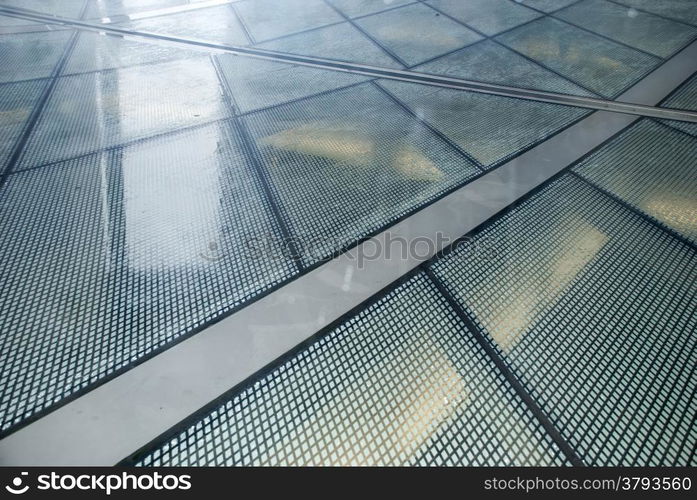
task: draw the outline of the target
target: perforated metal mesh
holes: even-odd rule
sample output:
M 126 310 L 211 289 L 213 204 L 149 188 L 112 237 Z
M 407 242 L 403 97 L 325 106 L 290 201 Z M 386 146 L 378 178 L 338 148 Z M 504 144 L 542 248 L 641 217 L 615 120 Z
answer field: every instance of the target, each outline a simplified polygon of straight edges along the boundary
M 47 84 L 47 80 L 35 80 L 37 81 L 4 84 L 0 85 L 0 175 L 4 171 L 14 147 L 28 120 L 35 106 Z
M 134 30 L 209 41 L 218 43 L 236 45 L 247 45 L 249 40 L 241 23 L 230 4 L 217 7 L 207 8 L 128 22 L 124 27 Z
M 674 93 L 662 103 L 663 107 L 683 109 L 697 111 L 697 74 L 686 82 Z M 697 137 L 697 123 L 691 123 L 680 121 L 670 120 L 664 120 L 665 123 L 691 134 Z
M 694 465 L 695 436 L 693 427 L 697 406 L 693 395 L 697 385 L 693 372 L 697 359 L 695 352 L 697 257 L 692 249 L 576 178 L 566 175 L 475 235 L 471 243 L 434 264 L 433 269 L 444 282 L 569 443 L 588 465 Z M 491 250 L 482 255 L 470 251 L 483 240 Z
M 583 109 L 485 94 L 468 92 L 389 80 L 381 80 L 378 84 L 421 116 L 424 120 L 447 137 L 484 166 L 489 167 L 501 163 L 584 116 L 588 111 Z
M 378 88 L 369 83 L 338 92 L 250 115 L 245 118 L 293 233 L 297 239 L 306 263 L 311 264 L 330 255 L 348 244 L 363 237 L 452 187 L 479 173 L 478 169 L 381 92 Z
M 258 47 L 275 51 L 309 56 L 319 58 L 346 61 L 380 67 L 399 68 L 404 67 L 398 61 L 348 22 L 345 22 L 285 37 L 272 41 L 259 44 Z
M 73 33 L 73 30 L 61 30 L 52 32 L 38 32 L 0 35 L 0 60 L 2 67 L 0 74 L 0 82 L 13 82 L 50 76 L 64 52 Z M 26 63 L 31 60 L 31 64 Z
M 637 51 L 552 18 L 546 17 L 529 23 L 497 37 L 499 41 L 545 66 L 560 73 L 575 82 L 605 97 L 613 98 L 648 73 L 660 62 L 659 58 Z
M 417 3 L 365 17 L 359 19 L 355 22 L 371 36 L 402 60 L 408 66 L 412 66 L 470 44 L 480 40 L 482 36 L 462 25 L 450 19 L 440 15 L 426 5 Z
M 512 28 L 541 16 L 541 14 L 518 3 L 507 0 L 468 0 L 464 2 L 460 0 L 429 0 L 428 3 L 466 24 L 490 36 Z
M 661 223 L 682 234 L 693 242 L 697 242 L 697 207 L 693 201 L 697 190 L 697 177 L 694 172 L 697 159 L 697 139 L 677 130 L 673 130 L 649 120 L 642 120 L 579 164 L 574 170 L 588 180 L 617 196 Z
M 269 254 L 259 253 L 250 239 L 279 235 L 257 177 L 242 154 L 236 133 L 227 125 L 214 125 L 137 144 L 133 146 L 11 175 L 0 194 L 0 274 L 3 280 L 0 296 L 0 416 L 3 430 L 127 365 L 185 333 L 191 332 L 290 276 L 296 269 L 280 247 L 280 235 L 265 242 Z
M 140 465 L 499 465 L 564 464 L 559 451 L 544 434 L 526 407 L 487 359 L 485 353 L 424 275 L 418 275 L 341 325 L 268 374 L 230 397 L 226 402 L 141 459 Z
M 275 0 L 256 0 L 252 2 L 241 2 L 233 6 L 255 42 L 259 42 L 342 21 L 344 19 L 322 0 L 286 0 L 282 2 Z
M 193 59 L 202 57 L 202 53 L 179 46 L 168 45 L 160 43 L 150 43 L 145 39 L 133 39 L 88 31 L 83 31 L 79 35 L 76 45 L 62 73 L 64 75 L 105 70 L 145 64 L 153 64 L 180 59 Z
M 555 16 L 590 30 L 660 57 L 669 57 L 697 36 L 697 28 L 646 13 L 634 11 L 632 15 L 628 15 L 628 8 L 602 0 L 584 0 L 554 14 Z
M 179 60 L 155 65 L 130 67 L 116 70 L 62 77 L 58 81 L 41 116 L 30 137 L 18 166 L 21 169 L 71 158 L 107 147 L 115 146 L 125 142 L 208 122 L 229 115 L 217 76 L 209 58 L 204 56 L 198 59 Z
M 328 0 L 332 5 L 338 9 L 345 15 L 349 17 L 363 16 L 375 13 L 384 10 L 400 6 L 406 4 L 415 2 L 412 0 L 392 0 L 388 1 L 382 0 Z
M 281 104 L 290 101 L 366 81 L 368 77 L 352 74 L 289 64 L 281 62 L 247 58 L 226 54 L 217 57 L 223 75 L 230 89 L 236 107 L 239 112 L 244 113 Z
M 108 1 L 97 1 L 89 0 L 90 3 L 86 12 L 86 18 L 90 18 L 111 17 L 144 12 L 155 10 L 181 6 L 190 3 L 195 3 L 203 0 L 120 0 L 116 2 Z
M 668 17 L 683 22 L 687 22 L 697 26 L 697 11 L 695 8 L 693 0 L 675 0 L 667 1 L 645 0 L 619 0 L 621 4 Z
M 82 10 L 86 2 L 92 0 L 1 0 L 0 5 L 4 6 L 35 10 L 47 14 L 62 16 L 72 18 L 77 18 Z
M 414 68 L 416 71 L 497 84 L 577 95 L 593 96 L 594 94 L 564 78 L 540 66 L 511 50 L 490 40 L 483 40 L 459 51 Z

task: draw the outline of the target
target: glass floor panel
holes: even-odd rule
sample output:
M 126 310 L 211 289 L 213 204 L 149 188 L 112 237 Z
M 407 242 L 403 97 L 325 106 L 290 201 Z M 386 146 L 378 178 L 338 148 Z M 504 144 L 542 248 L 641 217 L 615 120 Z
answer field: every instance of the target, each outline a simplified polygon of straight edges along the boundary
M 551 17 L 539 19 L 498 36 L 496 40 L 551 70 L 559 73 L 567 78 L 604 97 L 611 98 L 616 96 L 643 77 L 661 62 L 659 58 L 601 37 Z
M 206 414 L 184 432 L 140 459 L 141 466 L 219 465 L 562 465 L 566 461 L 504 378 L 490 365 L 482 348 L 425 275 L 419 274 L 331 331 L 315 343 Z
M 697 11 L 695 10 L 693 0 L 673 0 L 667 1 L 645 0 L 619 0 L 618 3 L 640 10 L 659 15 L 675 20 L 688 23 L 697 26 Z
M 451 88 L 394 78 L 399 70 L 556 93 L 563 104 L 575 96 L 612 100 L 650 75 L 697 38 L 697 22 L 686 2 L 509 0 L 241 0 L 222 4 L 200 0 L 0 0 L 0 4 L 99 24 L 99 30 L 0 16 L 0 406 L 0 438 L 31 429 L 29 424 L 198 333 L 302 279 L 363 242 L 456 194 L 471 193 L 445 216 L 460 221 L 514 193 L 524 199 L 487 220 L 458 247 L 424 264 L 371 298 L 366 291 L 359 310 L 341 318 L 212 404 L 204 407 L 128 461 L 142 465 L 573 465 L 694 465 L 695 317 L 697 124 L 642 116 L 585 156 L 564 154 L 596 136 L 581 126 L 605 115 L 609 128 L 624 115 L 538 100 Z M 657 99 L 663 109 L 697 110 L 697 73 Z M 279 55 L 262 58 L 235 54 L 235 48 L 197 46 L 191 40 L 334 60 L 337 64 L 291 64 Z M 367 74 L 339 65 L 341 61 L 385 69 Z M 170 42 L 137 35 L 139 31 L 181 38 Z M 545 185 L 525 195 L 534 177 Z
M 42 107 L 15 153 L 15 145 L 50 78 L 6 84 L 0 125 L 8 132 L 2 165 L 12 162 L 10 176 L 0 192 L 4 239 L 2 272 L 15 286 L 5 287 L 0 294 L 8 308 L 1 325 L 15 332 L 36 332 L 4 363 L 4 429 L 128 366 L 178 338 L 235 309 L 301 272 L 326 260 L 472 180 L 587 115 L 586 109 L 383 80 L 378 83 L 365 76 L 227 54 L 215 55 L 134 38 L 83 32 L 57 55 L 63 62 Z M 50 266 L 36 274 L 36 243 Z M 31 313 L 8 304 L 31 304 Z M 462 118 L 477 125 L 459 129 Z M 58 361 L 74 352 L 71 364 Z M 48 293 L 52 299 L 31 302 Z M 253 257 L 261 246 L 265 257 Z M 56 33 L 34 33 L 45 38 Z
M 630 15 L 627 8 L 604 0 L 584 0 L 553 14 L 559 18 L 644 51 L 660 57 L 668 57 L 697 37 L 697 28 L 643 12 L 635 11 Z
M 519 411 L 524 406 L 492 369 L 491 361 L 461 369 L 463 361 L 485 356 L 472 331 L 473 327 L 492 347 L 586 465 L 693 465 L 695 401 L 695 319 L 692 313 L 697 302 L 695 250 L 575 176 L 567 173 L 516 207 L 491 220 L 444 257 L 428 264 L 431 276 L 421 272 L 373 299 L 362 311 L 321 333 L 310 345 L 288 355 L 229 394 L 224 400 L 200 411 L 172 433 L 123 462 L 149 466 L 210 465 L 247 465 L 412 464 L 435 465 L 548 464 L 566 462 L 555 443 L 536 427 L 534 414 Z M 485 450 L 477 439 L 491 443 Z M 505 428 L 506 440 L 496 433 Z M 446 297 L 454 297 L 456 311 Z
M 490 224 L 459 250 L 434 264 L 433 269 L 503 359 L 581 457 L 588 465 L 695 465 L 692 451 L 696 443 L 692 426 L 697 408 L 693 396 L 697 383 L 693 371 L 697 359 L 694 348 L 697 256 L 692 248 L 585 183 L 568 174 Z M 484 237 L 491 249 L 484 262 L 468 250 Z
M 660 104 L 664 107 L 697 111 L 697 74 L 695 74 L 664 101 Z M 697 123 L 691 123 L 673 120 L 663 120 L 664 123 L 688 133 L 697 137 Z

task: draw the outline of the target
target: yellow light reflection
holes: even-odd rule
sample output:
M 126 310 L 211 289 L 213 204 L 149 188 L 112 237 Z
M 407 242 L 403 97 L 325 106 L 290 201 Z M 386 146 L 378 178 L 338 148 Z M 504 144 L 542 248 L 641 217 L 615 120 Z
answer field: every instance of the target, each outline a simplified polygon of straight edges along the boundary
M 608 236 L 586 221 L 576 220 L 577 230 L 567 236 L 560 248 L 556 249 L 553 260 L 545 259 L 544 245 L 549 245 L 549 241 L 537 242 L 538 250 L 535 261 L 515 262 L 513 271 L 509 268 L 503 272 L 517 277 L 514 283 L 506 282 L 504 287 L 510 293 L 505 296 L 505 300 L 484 306 L 473 305 L 474 313 L 502 350 L 508 351 L 514 347 L 528 329 L 547 311 L 552 308 L 570 286 L 574 280 L 594 258 L 608 241 Z M 532 274 L 529 269 L 536 270 Z M 537 280 L 542 276 L 542 282 Z
M 259 463 L 267 465 L 277 464 L 300 465 L 400 465 L 419 455 L 420 451 L 437 431 L 451 422 L 457 410 L 467 401 L 468 395 L 464 382 L 446 354 L 424 332 L 421 337 L 407 344 L 388 359 L 352 382 L 300 425 L 290 436 L 260 458 Z
M 691 197 L 677 193 L 664 192 L 656 194 L 647 200 L 641 207 L 644 211 L 658 220 L 679 231 L 690 234 L 697 234 L 697 200 Z
M 391 149 L 376 142 L 370 135 L 358 126 L 340 126 L 317 123 L 285 130 L 261 139 L 261 144 L 288 151 L 316 156 L 342 163 L 362 167 L 369 167 L 377 161 L 379 152 L 388 157 L 390 166 L 406 178 L 414 180 L 432 182 L 441 180 L 445 174 L 420 151 L 407 144 L 399 144 Z

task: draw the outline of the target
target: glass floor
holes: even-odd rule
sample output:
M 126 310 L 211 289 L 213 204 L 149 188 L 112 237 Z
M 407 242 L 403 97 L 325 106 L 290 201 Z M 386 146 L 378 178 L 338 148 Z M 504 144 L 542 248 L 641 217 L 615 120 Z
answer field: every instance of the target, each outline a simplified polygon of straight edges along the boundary
M 697 352 L 697 2 L 689 0 L 0 0 L 0 464 L 45 461 L 58 463 L 72 452 L 84 464 L 116 463 L 147 466 L 196 465 L 697 465 Z M 379 256 L 368 272 L 350 255 L 396 228 L 407 228 L 411 250 L 423 227 L 453 237 L 416 258 Z M 67 417 L 88 436 L 106 436 L 91 448 L 70 439 Z M 118 447 L 110 436 L 126 436 Z

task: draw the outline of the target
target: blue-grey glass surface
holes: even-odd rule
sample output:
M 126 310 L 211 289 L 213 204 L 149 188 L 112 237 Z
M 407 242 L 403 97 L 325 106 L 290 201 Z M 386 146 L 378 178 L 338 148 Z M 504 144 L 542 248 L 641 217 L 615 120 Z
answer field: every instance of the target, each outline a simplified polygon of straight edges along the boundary
M 664 0 L 660 1 L 652 0 L 620 0 L 619 3 L 628 7 L 660 15 L 679 21 L 692 24 L 697 26 L 697 11 L 694 0 Z
M 0 82 L 10 82 L 40 78 L 45 78 L 51 76 L 57 64 L 65 53 L 74 31 L 70 30 L 58 30 L 60 31 L 0 34 L 0 66 L 2 70 L 0 74 Z
M 279 229 L 263 189 L 262 182 L 245 152 L 236 127 L 226 121 L 60 162 L 11 175 L 0 192 L 0 275 L 4 278 L 0 293 L 1 326 L 0 387 L 0 427 L 2 431 L 107 376 L 241 304 L 290 276 L 297 270 L 283 250 Z M 265 242 L 273 259 L 258 258 L 251 243 L 260 235 L 278 236 Z
M 489 362 L 483 350 L 426 276 L 421 273 L 342 324 L 266 376 L 246 387 L 170 440 L 141 457 L 139 465 L 154 466 L 213 465 L 331 465 L 335 466 L 358 465 L 564 465 L 562 454 L 502 376 Z
M 697 319 L 693 313 L 697 304 L 697 256 L 695 249 L 578 178 L 567 174 L 484 228 L 452 254 L 434 264 L 433 269 L 502 358 L 585 463 L 597 466 L 641 465 L 695 465 L 693 451 L 697 441 L 694 430 L 696 380 L 694 376 Z M 483 255 L 471 250 L 484 240 L 489 250 Z M 653 179 L 644 177 L 647 190 Z
M 209 57 L 202 55 L 194 59 L 178 60 L 156 64 L 136 66 L 107 71 L 60 77 L 28 139 L 17 169 L 29 168 L 77 156 L 137 139 L 205 123 L 229 115 L 223 96 L 221 85 Z
M 589 112 L 583 109 L 472 92 L 462 92 L 452 89 L 388 80 L 380 80 L 379 85 L 421 117 L 424 121 L 444 135 L 485 168 L 489 168 L 496 165 L 585 116 Z
M 358 19 L 356 23 L 377 41 L 390 50 L 408 66 L 412 66 L 470 44 L 482 38 L 482 37 L 470 29 L 440 14 L 434 10 L 423 4 L 413 4 Z
M 323 0 L 285 0 L 281 2 L 274 0 L 243 0 L 233 6 L 255 42 L 260 42 L 342 21 L 345 19 Z
M 238 55 L 189 43 L 193 39 L 580 96 L 617 97 L 695 38 L 694 2 L 627 0 L 468 0 L 240 0 L 217 4 L 195 0 L 0 0 L 0 6 L 19 7 L 134 31 L 120 35 L 0 15 L 0 436 L 261 298 L 307 271 L 476 179 L 500 182 L 485 175 L 589 115 L 588 109 L 392 80 L 377 80 L 361 74 Z M 694 367 L 695 227 L 696 124 L 674 121 L 641 119 L 511 211 L 484 224 L 471 241 L 496 243 L 487 259 L 457 251 L 432 266 L 473 323 L 466 323 L 422 273 L 366 305 L 266 377 L 255 379 L 170 441 L 153 446 L 141 462 L 148 465 L 259 464 L 561 465 L 568 462 L 533 410 L 477 341 L 477 328 L 577 454 L 589 465 L 694 465 Z M 697 77 L 691 78 L 660 105 L 697 110 Z M 529 172 L 514 169 L 506 171 L 513 186 Z M 139 31 L 180 38 L 170 42 L 139 36 Z M 300 412 L 305 396 L 318 404 L 309 413 Z
M 553 18 L 547 17 L 519 27 L 495 38 L 500 42 L 541 64 L 604 97 L 614 97 L 643 77 L 661 62 L 659 58 L 616 43 Z
M 603 0 L 584 0 L 554 14 L 554 16 L 613 39 L 660 57 L 668 57 L 697 37 L 697 28 L 647 13 L 641 12 Z
M 660 105 L 664 107 L 681 109 L 693 111 L 697 111 L 697 73 L 689 79 L 665 100 Z M 665 120 L 662 122 L 697 137 L 697 123 L 691 123 L 683 121 L 670 120 Z
M 579 86 L 569 79 L 550 71 L 504 46 L 488 39 L 481 41 L 455 52 L 436 59 L 430 62 L 414 67 L 414 70 L 426 73 L 471 80 L 502 85 L 576 95 L 595 96 L 595 94 Z
M 642 120 L 607 145 L 592 154 L 575 167 L 574 171 L 595 184 L 617 196 L 662 224 L 672 229 L 697 244 L 697 205 L 694 198 L 697 191 L 697 176 L 694 171 L 697 164 L 697 138 L 650 120 Z
M 541 16 L 542 14 L 510 0 L 470 0 L 466 1 L 454 0 L 428 0 L 429 4 L 473 28 L 489 36 L 494 35 L 530 21 Z

